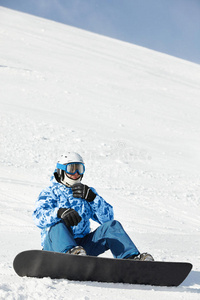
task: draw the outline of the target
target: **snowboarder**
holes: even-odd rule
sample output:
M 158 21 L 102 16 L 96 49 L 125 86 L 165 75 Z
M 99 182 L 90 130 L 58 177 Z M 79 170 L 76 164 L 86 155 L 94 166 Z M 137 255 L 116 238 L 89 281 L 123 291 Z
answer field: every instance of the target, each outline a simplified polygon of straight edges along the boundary
M 81 156 L 77 153 L 73 152 L 69 152 L 64 155 L 58 160 L 55 172 L 51 179 L 51 185 L 41 192 L 36 202 L 36 207 L 33 213 L 33 218 L 36 225 L 41 229 L 41 241 L 43 250 L 72 254 L 97 256 L 110 249 L 115 258 L 140 260 L 153 261 L 153 257 L 147 253 L 140 254 L 134 243 L 127 234 L 120 223 L 114 219 L 113 208 L 97 193 L 95 189 L 86 185 L 81 183 L 85 170 L 85 165 Z M 90 232 L 90 218 L 101 225 L 95 231 Z

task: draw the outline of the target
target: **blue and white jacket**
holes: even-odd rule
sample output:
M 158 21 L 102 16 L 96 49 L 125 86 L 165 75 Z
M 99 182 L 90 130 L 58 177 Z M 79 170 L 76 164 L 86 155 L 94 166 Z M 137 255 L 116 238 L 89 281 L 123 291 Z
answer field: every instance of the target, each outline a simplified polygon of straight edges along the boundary
M 36 202 L 35 210 L 33 213 L 33 219 L 35 224 L 41 229 L 41 243 L 43 247 L 45 238 L 47 234 L 50 227 L 61 221 L 61 219 L 57 217 L 57 213 L 59 208 L 73 208 L 78 212 L 82 219 L 78 225 L 71 227 L 73 232 L 74 238 L 80 238 L 90 233 L 90 219 L 102 224 L 108 221 L 113 220 L 114 216 L 112 206 L 105 201 L 102 197 L 98 195 L 95 189 L 91 188 L 96 195 L 95 199 L 90 203 L 83 199 L 73 197 L 72 189 L 61 184 L 57 182 L 52 178 L 51 181 L 51 185 L 43 190 L 40 194 Z

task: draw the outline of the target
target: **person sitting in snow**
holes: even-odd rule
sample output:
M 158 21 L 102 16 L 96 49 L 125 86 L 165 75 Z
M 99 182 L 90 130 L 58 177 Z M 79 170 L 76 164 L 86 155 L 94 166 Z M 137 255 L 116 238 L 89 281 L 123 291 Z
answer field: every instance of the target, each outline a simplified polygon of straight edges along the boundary
M 85 170 L 85 165 L 81 156 L 78 153 L 70 152 L 65 155 L 62 155 L 60 160 L 57 163 L 56 169 L 53 176 L 51 185 L 41 192 L 36 202 L 36 207 L 33 213 L 33 218 L 36 225 L 41 229 L 41 237 L 43 250 L 71 254 L 97 256 L 109 249 L 115 258 L 124 259 L 130 259 L 148 261 L 153 261 L 153 257 L 147 253 L 140 254 L 137 248 L 118 221 L 114 220 L 113 208 L 97 193 L 95 189 L 81 183 Z M 100 224 L 98 228 L 90 233 L 90 218 Z

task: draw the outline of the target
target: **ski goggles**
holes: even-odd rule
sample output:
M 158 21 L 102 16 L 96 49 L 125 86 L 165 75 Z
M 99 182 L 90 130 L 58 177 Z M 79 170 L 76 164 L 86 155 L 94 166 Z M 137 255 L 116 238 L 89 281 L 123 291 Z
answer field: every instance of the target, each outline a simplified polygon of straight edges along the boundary
M 83 175 L 85 171 L 85 167 L 83 163 L 69 163 L 65 165 L 58 163 L 57 164 L 57 168 L 63 170 L 68 174 L 73 175 L 77 172 L 80 174 L 78 175 Z

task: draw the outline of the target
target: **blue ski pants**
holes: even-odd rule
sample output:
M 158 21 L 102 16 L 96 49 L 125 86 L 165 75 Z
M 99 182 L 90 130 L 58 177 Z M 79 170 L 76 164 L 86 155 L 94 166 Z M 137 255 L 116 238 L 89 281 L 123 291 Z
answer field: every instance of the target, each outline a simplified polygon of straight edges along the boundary
M 73 235 L 69 227 L 66 227 L 64 223 L 60 222 L 51 227 L 45 240 L 43 250 L 50 251 L 65 253 L 72 248 L 76 246 L 82 246 L 85 250 L 87 254 L 93 256 L 97 256 L 101 254 L 110 249 L 115 259 L 116 258 L 127 258 L 133 255 L 138 255 L 139 251 L 138 250 L 130 238 L 124 230 L 122 226 L 118 221 L 113 220 L 105 223 L 101 225 L 94 231 L 82 238 L 78 238 L 74 239 Z

